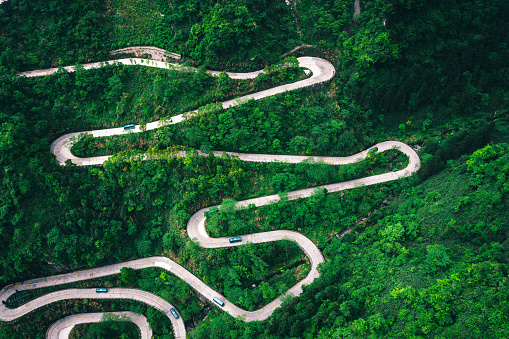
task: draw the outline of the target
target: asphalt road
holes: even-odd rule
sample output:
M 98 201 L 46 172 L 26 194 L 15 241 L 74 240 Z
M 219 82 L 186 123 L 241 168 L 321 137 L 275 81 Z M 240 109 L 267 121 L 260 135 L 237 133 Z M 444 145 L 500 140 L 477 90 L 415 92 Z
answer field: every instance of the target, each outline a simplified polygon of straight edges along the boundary
M 303 57 L 298 58 L 299 66 L 309 69 L 312 73 L 310 77 L 297 82 L 276 87 L 223 102 L 222 105 L 224 109 L 234 106 L 251 99 L 258 100 L 270 96 L 301 88 L 326 82 L 332 78 L 335 73 L 335 69 L 331 63 L 324 59 L 312 57 Z M 58 162 L 63 166 L 68 159 L 78 166 L 101 165 L 112 156 L 105 156 L 85 158 L 80 158 L 73 155 L 70 150 L 73 143 L 72 139 L 84 133 L 93 135 L 95 137 L 100 137 L 142 132 L 137 124 L 134 129 L 126 130 L 122 127 L 99 130 L 76 132 L 63 135 L 54 141 L 50 147 L 50 151 L 55 155 Z M 135 59 L 123 59 L 115 60 L 115 62 L 125 64 L 139 64 L 147 66 L 166 69 L 171 68 L 194 72 L 195 69 L 182 67 L 178 65 L 159 61 L 141 62 L 143 59 Z M 146 124 L 146 130 L 153 130 L 158 128 L 163 125 L 167 125 L 176 124 L 182 122 L 185 118 L 184 113 L 170 118 L 172 119 L 168 121 L 156 121 Z M 54 68 L 52 69 L 40 70 L 20 73 L 20 75 L 30 77 L 50 75 L 59 69 Z M 246 73 L 228 73 L 231 78 L 240 79 L 251 79 L 256 77 L 261 71 Z M 85 69 L 99 68 L 103 63 L 93 63 L 84 65 Z M 64 67 L 69 71 L 74 71 L 74 66 Z M 217 76 L 220 72 L 212 71 L 206 71 Z
M 67 289 L 50 293 L 26 303 L 15 309 L 7 309 L 3 303 L 0 307 L 0 320 L 5 321 L 10 321 L 27 314 L 43 306 L 59 301 L 73 299 L 125 299 L 136 300 L 148 304 L 161 311 L 171 320 L 174 331 L 175 338 L 180 339 L 186 338 L 186 332 L 184 323 L 181 316 L 176 320 L 171 313 L 170 309 L 173 308 L 178 312 L 177 308 L 170 303 L 159 297 L 151 293 L 135 289 L 123 288 L 110 288 L 107 293 L 97 293 L 95 288 L 87 289 Z M 117 269 L 116 265 L 83 271 L 62 275 L 27 281 L 23 283 L 9 286 L 3 289 L 0 293 L 0 300 L 4 300 L 16 290 L 20 291 L 43 287 L 53 286 L 66 283 L 89 279 L 96 277 L 109 275 L 119 273 L 121 267 L 129 267 L 138 268 L 155 266 L 157 265 L 144 266 L 140 264 L 130 262 L 123 265 Z M 51 332 L 47 332 L 47 338 L 50 338 Z
M 75 325 L 87 323 L 97 323 L 101 321 L 105 313 L 88 313 L 86 314 L 77 314 L 66 317 L 55 322 L 47 331 L 46 338 L 51 339 L 64 339 L 68 338 L 71 331 Z M 123 319 L 127 319 L 135 324 L 139 329 L 141 335 L 140 339 L 151 339 L 153 332 L 149 325 L 145 316 L 126 311 L 127 312 L 108 312 Z
M 221 308 L 234 317 L 241 317 L 244 321 L 266 320 L 281 303 L 281 297 L 257 311 L 249 312 L 237 307 L 197 278 L 190 272 L 175 262 L 165 257 L 151 257 L 132 261 L 55 276 L 36 279 L 9 286 L 0 291 L 0 300 L 5 300 L 16 290 L 20 291 L 84 280 L 120 273 L 121 267 L 130 267 L 134 269 L 158 266 L 176 275 L 187 283 L 216 306 L 212 299 L 216 296 L 226 304 Z M 239 246 L 247 242 L 260 243 L 282 240 L 294 240 L 310 259 L 311 269 L 308 276 L 291 288 L 287 293 L 297 296 L 302 292 L 302 286 L 310 284 L 318 275 L 317 266 L 324 261 L 322 254 L 313 242 L 298 232 L 283 230 L 253 234 L 242 235 L 242 243 L 229 243 L 229 237 L 223 238 L 210 238 L 205 229 L 205 221 L 204 212 L 210 208 L 205 208 L 195 213 L 188 222 L 187 231 L 190 238 L 198 242 L 200 246 L 207 248 L 214 248 Z M 185 338 L 185 329 L 184 324 L 174 320 L 169 311 L 172 306 L 160 298 L 147 292 L 128 289 L 112 289 L 107 293 L 96 294 L 94 289 L 71 289 L 52 293 L 36 299 L 15 309 L 7 309 L 4 305 L 0 305 L 0 320 L 7 321 L 13 320 L 42 306 L 60 300 L 72 299 L 113 298 L 125 298 L 139 300 L 160 309 L 167 314 L 174 324 L 177 334 L 176 338 Z M 330 192 L 336 192 L 364 185 L 371 185 L 395 180 L 399 178 L 408 176 L 419 169 L 420 161 L 416 153 L 408 145 L 395 141 L 388 141 L 375 145 L 380 152 L 393 148 L 397 148 L 409 157 L 409 164 L 404 170 L 322 186 Z M 241 154 L 243 161 L 282 161 L 295 162 L 302 161 L 302 157 L 294 156 L 262 155 L 256 154 Z M 355 155 L 348 157 L 313 157 L 335 165 L 351 163 L 364 159 L 368 149 Z M 238 202 L 238 206 L 247 206 L 251 204 L 258 206 L 279 202 L 279 195 L 272 195 Z M 317 187 L 288 192 L 288 199 L 292 200 L 309 197 Z M 140 294 L 146 296 L 141 299 Z
M 27 281 L 8 286 L 0 291 L 0 300 L 5 300 L 17 290 L 26 290 L 84 280 L 119 273 L 122 267 L 130 267 L 136 269 L 158 266 L 178 276 L 214 305 L 220 307 L 212 300 L 215 296 L 226 304 L 220 308 L 234 317 L 239 317 L 245 321 L 266 320 L 281 303 L 282 296 L 259 310 L 250 312 L 236 306 L 208 286 L 176 262 L 164 257 L 151 257 L 113 265 Z M 302 292 L 302 286 L 310 284 L 318 275 L 317 266 L 325 260 L 314 242 L 297 232 L 285 230 L 242 235 L 242 242 L 230 244 L 229 238 L 210 238 L 205 229 L 205 221 L 204 212 L 211 207 L 196 212 L 189 221 L 187 227 L 188 235 L 202 247 L 213 248 L 240 246 L 246 242 L 261 243 L 283 240 L 295 241 L 308 257 L 312 266 L 308 276 L 291 288 L 286 294 L 297 296 Z M 132 289 L 113 288 L 107 293 L 96 293 L 94 289 L 70 289 L 54 292 L 35 299 L 15 309 L 8 309 L 1 303 L 0 308 L 0 320 L 9 321 L 24 315 L 40 307 L 60 300 L 73 299 L 95 299 L 99 298 L 139 300 L 161 310 L 172 320 L 176 338 L 185 338 L 185 327 L 181 317 L 176 321 L 170 313 L 170 308 L 175 308 L 163 299 L 150 293 Z M 409 156 L 409 164 L 404 170 L 322 186 L 330 192 L 336 192 L 364 185 L 371 185 L 396 180 L 410 175 L 420 168 L 420 159 L 414 150 L 406 144 L 395 141 L 386 141 L 373 146 L 378 148 L 379 152 L 395 148 Z M 252 94 L 236 100 L 224 102 L 222 107 L 230 107 L 252 98 L 257 100 L 275 94 L 327 81 L 332 78 L 335 72 L 334 68 L 328 61 L 318 58 L 303 57 L 298 59 L 301 66 L 312 70 L 312 76 L 305 80 Z M 73 156 L 70 151 L 70 138 L 80 133 L 72 133 L 61 136 L 51 144 L 51 151 L 62 166 L 67 159 L 78 165 L 100 165 L 110 157 L 78 158 Z M 276 161 L 296 163 L 310 157 L 280 155 L 258 154 L 250 154 L 226 152 L 238 156 L 243 161 L 266 162 Z M 365 158 L 368 150 L 348 157 L 312 157 L 317 161 L 321 161 L 331 164 L 347 164 L 356 162 Z M 251 204 L 258 206 L 279 202 L 279 196 L 273 195 L 237 202 L 237 206 L 247 206 Z M 122 127 L 97 131 L 81 132 L 101 136 L 140 132 L 138 125 L 133 131 L 125 132 Z M 309 197 L 318 187 L 288 192 L 288 200 Z M 177 123 L 184 119 L 183 114 L 175 117 L 169 122 L 155 122 L 147 124 L 147 130 L 158 128 L 160 124 Z M 27 76 L 41 76 L 49 74 L 55 70 L 42 70 L 23 73 Z M 231 77 L 243 79 L 255 77 L 257 72 L 243 74 L 231 73 Z M 167 68 L 168 64 L 151 61 L 145 66 Z M 88 64 L 86 68 L 98 67 L 98 64 Z M 213 152 L 217 157 L 224 152 Z M 116 60 L 123 63 L 127 59 Z

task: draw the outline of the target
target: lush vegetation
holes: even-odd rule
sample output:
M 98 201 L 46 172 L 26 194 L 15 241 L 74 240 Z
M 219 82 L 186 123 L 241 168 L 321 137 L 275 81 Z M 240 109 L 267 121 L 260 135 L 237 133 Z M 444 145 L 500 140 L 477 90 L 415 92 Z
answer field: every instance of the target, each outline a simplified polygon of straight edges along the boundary
M 219 251 L 209 250 L 202 254 L 192 256 L 192 265 L 190 269 L 195 275 L 242 308 L 253 310 L 263 306 L 285 292 L 299 280 L 307 275 L 309 270 L 308 259 L 301 252 L 297 245 L 288 241 L 282 241 L 266 244 L 249 244 L 238 249 L 230 248 Z M 190 321 L 194 318 L 198 317 L 203 310 L 203 303 L 197 299 L 197 295 L 190 286 L 169 272 L 157 267 L 143 269 L 139 271 L 126 267 L 121 270 L 121 274 L 106 277 L 31 290 L 29 293 L 23 291 L 15 293 L 7 299 L 6 304 L 7 308 L 15 308 L 50 292 L 71 288 L 91 288 L 104 287 L 111 288 L 117 286 L 135 288 L 154 293 L 176 306 L 185 321 Z M 178 247 L 178 239 L 166 235 L 164 241 L 173 249 Z M 268 295 L 266 290 L 272 291 Z
M 360 151 L 373 144 L 374 139 L 370 136 L 362 133 L 361 125 L 338 119 L 332 107 L 322 107 L 320 103 L 326 99 L 324 91 L 305 96 L 305 90 L 267 98 L 260 102 L 252 100 L 242 105 L 233 107 L 225 111 L 215 106 L 204 107 L 202 111 L 178 125 L 166 126 L 146 135 L 133 135 L 126 137 L 119 136 L 99 139 L 97 143 L 88 135 L 83 144 L 74 146 L 75 155 L 84 156 L 102 154 L 127 149 L 126 143 L 131 142 L 139 149 L 150 147 L 164 148 L 176 145 L 186 145 L 206 151 L 211 150 L 222 150 L 261 153 L 280 153 L 310 155 L 346 155 Z M 105 150 L 97 152 L 96 148 Z M 308 126 L 314 126 L 311 130 Z
M 89 62 L 93 60 L 103 60 L 109 53 L 107 47 L 108 35 L 111 30 L 110 10 L 105 1 L 97 0 L 88 1 L 82 0 L 70 2 L 62 0 L 53 1 L 39 0 L 28 3 L 20 0 L 8 1 L 0 5 L 0 43 L 2 47 L 0 51 L 0 66 L 4 70 L 20 70 L 45 68 Z
M 87 339 L 106 339 L 110 338 L 129 339 L 129 338 L 136 339 L 141 337 L 137 326 L 127 318 L 127 319 L 108 313 L 106 313 L 99 323 L 85 324 L 81 324 L 73 327 L 69 336 L 70 339 L 86 338 Z
M 449 162 L 448 168 L 420 185 L 413 185 L 418 178 L 412 178 L 397 184 L 381 195 L 377 186 L 370 190 L 356 189 L 346 193 L 344 198 L 356 194 L 368 199 L 367 206 L 378 205 L 382 197 L 395 193 L 397 197 L 384 208 L 372 212 L 368 220 L 358 224 L 355 229 L 357 236 L 350 233 L 341 240 L 333 236 L 329 243 L 323 242 L 324 254 L 328 260 L 321 268 L 322 276 L 298 298 L 290 299 L 266 324 L 246 324 L 221 315 L 194 331 L 191 337 L 219 337 L 220 333 L 233 333 L 229 337 L 258 338 L 278 338 L 301 337 L 305 338 L 402 337 L 476 338 L 480 337 L 501 338 L 507 333 L 507 313 L 509 309 L 507 251 L 509 229 L 507 221 L 509 216 L 507 175 L 509 171 L 509 144 L 498 144 L 483 148 L 459 160 Z M 337 197 L 321 192 L 313 197 L 290 206 L 286 204 L 279 205 L 279 213 L 288 217 L 314 204 L 312 211 L 319 211 L 320 228 L 300 224 L 304 233 L 329 234 L 342 227 L 334 224 L 343 205 L 329 207 Z M 257 220 L 269 219 L 272 212 L 258 209 Z
M 137 272 L 130 284 L 173 299 L 181 293 L 185 302 L 172 299 L 186 319 L 194 319 L 193 338 L 317 338 L 343 337 L 504 338 L 508 330 L 508 155 L 509 132 L 507 84 L 509 80 L 508 2 L 501 0 L 455 1 L 415 0 L 361 0 L 361 14 L 353 18 L 353 0 L 281 1 L 118 0 L 114 1 L 9 0 L 0 5 L 0 279 L 4 284 L 81 267 L 89 267 L 154 255 L 168 255 L 243 308 L 257 309 L 303 276 L 308 265 L 296 246 L 282 243 L 214 250 L 201 249 L 188 238 L 184 229 L 189 216 L 201 207 L 223 204 L 207 221 L 213 234 L 232 234 L 277 229 L 294 229 L 311 238 L 322 249 L 327 262 L 320 267 L 322 275 L 297 298 L 290 298 L 265 323 L 243 323 L 214 308 L 204 307 L 178 279 L 159 270 Z M 296 79 L 303 74 L 296 71 L 282 71 L 247 82 L 206 75 L 203 67 L 196 72 L 164 71 L 135 66 L 109 66 L 99 70 L 57 74 L 37 79 L 11 77 L 19 71 L 110 59 L 110 50 L 133 45 L 154 45 L 182 54 L 186 64 L 219 69 L 259 69 L 284 59 L 280 56 L 301 43 L 314 44 L 293 54 L 322 56 L 336 65 L 336 77 L 321 89 L 296 91 L 222 110 L 211 104 L 185 123 L 122 139 L 84 140 L 75 146 L 78 154 L 125 151 L 100 168 L 59 167 L 48 151 L 50 143 L 64 133 L 153 121 Z M 398 155 L 371 159 L 359 167 L 336 168 L 322 165 L 248 164 L 229 157 L 218 158 L 193 155 L 177 159 L 164 157 L 182 146 L 208 150 L 338 156 L 350 155 L 385 140 L 398 140 L 421 147 L 422 168 L 416 176 L 390 183 L 333 194 L 318 190 L 312 198 L 254 209 L 234 210 L 231 201 L 312 186 L 405 165 Z M 170 321 L 148 306 L 129 301 L 71 301 L 52 304 L 13 322 L 0 324 L 0 337 L 42 338 L 48 326 L 60 317 L 77 312 L 132 310 L 145 313 L 160 338 L 172 337 Z M 159 159 L 142 163 L 131 156 L 149 148 Z M 127 284 L 122 278 L 112 277 L 111 287 Z

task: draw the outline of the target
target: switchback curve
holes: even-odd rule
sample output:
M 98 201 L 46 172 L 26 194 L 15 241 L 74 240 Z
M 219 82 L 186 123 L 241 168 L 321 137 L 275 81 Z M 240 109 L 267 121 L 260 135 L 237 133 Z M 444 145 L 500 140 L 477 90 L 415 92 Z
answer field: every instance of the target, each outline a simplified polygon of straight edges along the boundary
M 75 325 L 89 323 L 97 323 L 101 321 L 106 313 L 87 313 L 83 314 L 77 314 L 65 317 L 55 322 L 48 330 L 46 334 L 46 339 L 59 339 L 68 338 L 69 335 L 72 329 Z M 139 315 L 132 312 L 124 311 L 126 312 L 108 312 L 108 314 L 112 314 L 123 319 L 127 319 L 134 323 L 140 329 L 140 339 L 151 339 L 153 333 L 144 315 Z

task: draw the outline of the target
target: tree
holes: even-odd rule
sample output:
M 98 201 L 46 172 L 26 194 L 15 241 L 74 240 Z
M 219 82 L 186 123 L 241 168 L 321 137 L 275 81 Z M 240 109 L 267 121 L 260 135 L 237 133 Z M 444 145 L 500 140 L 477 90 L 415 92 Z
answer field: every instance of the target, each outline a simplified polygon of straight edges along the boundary
M 93 339 L 104 339 L 117 338 L 121 339 L 134 338 L 138 336 L 138 329 L 136 325 L 131 322 L 129 318 L 123 318 L 110 313 L 105 313 L 103 317 L 99 323 L 90 324 L 87 333 L 87 337 Z
M 219 75 L 217 79 L 218 85 L 218 92 L 217 96 L 218 100 L 222 100 L 225 96 L 225 95 L 231 91 L 232 80 L 231 79 L 228 74 L 224 71 L 219 74 Z
M 205 16 L 202 22 L 194 24 L 191 29 L 192 45 L 194 47 L 191 54 L 197 61 L 203 62 L 216 59 L 223 55 L 228 55 L 235 60 L 241 60 L 246 58 L 252 38 L 257 33 L 258 27 L 248 10 L 245 6 L 238 6 L 237 4 L 229 2 L 223 5 L 216 3 L 209 14 Z
M 289 143 L 288 148 L 291 153 L 298 154 L 311 154 L 313 147 L 313 143 L 307 138 L 303 136 L 294 136 Z
M 121 279 L 127 286 L 131 286 L 137 281 L 138 277 L 137 271 L 135 269 L 128 267 L 124 267 L 120 269 Z

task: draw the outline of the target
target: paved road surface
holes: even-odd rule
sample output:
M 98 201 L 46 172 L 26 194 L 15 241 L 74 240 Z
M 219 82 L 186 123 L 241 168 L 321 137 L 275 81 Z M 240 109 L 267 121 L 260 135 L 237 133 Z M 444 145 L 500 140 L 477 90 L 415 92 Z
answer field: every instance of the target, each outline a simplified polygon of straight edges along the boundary
M 306 79 L 293 83 L 250 94 L 242 97 L 221 103 L 225 109 L 229 107 L 235 106 L 250 99 L 258 100 L 266 97 L 309 86 L 325 82 L 331 79 L 335 75 L 335 70 L 332 64 L 324 59 L 311 57 L 303 57 L 298 59 L 300 66 L 311 70 L 312 76 Z M 82 166 L 103 164 L 110 156 L 106 156 L 86 158 L 79 158 L 73 155 L 70 150 L 73 143 L 71 139 L 83 133 L 90 134 L 96 137 L 100 137 L 140 132 L 140 126 L 136 125 L 134 129 L 130 130 L 125 130 L 121 127 L 101 130 L 87 131 L 71 133 L 63 135 L 54 141 L 50 147 L 51 152 L 56 156 L 58 162 L 63 165 L 66 160 L 70 160 L 77 165 Z M 158 128 L 162 125 L 178 124 L 185 119 L 184 113 L 176 116 L 172 117 L 170 121 L 157 121 L 146 124 L 146 130 L 153 130 Z M 246 79 L 255 78 L 261 71 L 247 73 L 228 73 L 232 78 L 241 79 Z M 47 70 L 43 70 L 20 73 L 21 75 L 30 76 L 42 76 L 54 73 L 57 69 L 51 69 Z M 145 61 L 142 65 L 153 67 L 168 68 L 166 65 L 175 66 L 175 65 L 152 60 L 149 65 Z M 137 61 L 137 65 L 141 59 L 121 59 L 116 61 L 120 63 L 132 64 L 130 60 Z M 102 63 L 84 64 L 85 69 L 95 68 L 99 67 Z M 74 65 L 67 68 L 70 72 L 74 70 Z M 210 71 L 209 72 L 217 76 L 220 72 Z M 186 68 L 183 70 L 190 70 Z
M 89 313 L 85 314 L 77 314 L 66 317 L 55 322 L 48 330 L 46 334 L 46 339 L 67 339 L 71 331 L 75 325 L 89 323 L 97 323 L 101 321 L 105 313 Z M 139 315 L 132 312 L 125 311 L 125 312 L 108 312 L 123 319 L 127 319 L 135 324 L 140 329 L 141 339 L 151 339 L 153 333 L 144 315 Z
M 19 291 L 79 281 L 119 273 L 122 267 L 129 267 L 136 269 L 156 266 L 166 269 L 185 281 L 214 305 L 211 298 L 218 297 L 226 303 L 222 309 L 235 317 L 239 316 L 246 321 L 261 320 L 266 320 L 281 303 L 280 297 L 258 311 L 249 312 L 241 309 L 216 292 L 180 265 L 165 257 L 151 257 L 103 267 L 50 277 L 36 279 L 9 286 L 0 291 L 0 300 L 5 300 L 18 289 Z M 246 242 L 261 243 L 286 239 L 296 242 L 309 258 L 311 263 L 311 269 L 308 276 L 294 286 L 287 292 L 297 296 L 302 292 L 302 286 L 309 284 L 318 276 L 317 266 L 324 261 L 322 254 L 313 242 L 298 232 L 284 230 L 245 235 L 241 235 L 244 242 L 231 244 L 228 238 L 210 238 L 205 229 L 205 221 L 204 212 L 210 208 L 205 208 L 194 214 L 188 222 L 187 230 L 190 237 L 198 242 L 201 247 L 214 248 L 238 246 Z M 95 290 L 80 290 L 75 289 L 56 292 L 43 296 L 13 310 L 7 309 L 4 305 L 0 305 L 0 320 L 7 321 L 12 320 L 44 305 L 60 300 L 79 298 L 129 298 L 143 301 L 150 305 L 163 310 L 173 320 L 168 312 L 171 305 L 163 309 L 160 305 L 166 302 L 155 295 L 142 299 L 138 298 L 140 293 L 150 293 L 140 291 L 124 290 L 124 294 L 114 293 L 95 294 Z M 399 142 L 387 141 L 376 145 L 380 152 L 396 147 L 409 157 L 409 164 L 404 170 L 322 186 L 330 192 L 336 192 L 364 185 L 371 185 L 385 182 L 408 176 L 419 169 L 420 161 L 416 153 L 407 145 Z M 302 160 L 301 157 L 243 154 L 243 161 L 266 161 L 283 160 L 295 162 Z M 337 164 L 352 163 L 364 158 L 368 154 L 366 150 L 353 156 L 342 158 L 327 157 L 322 158 L 325 162 Z M 247 206 L 251 204 L 261 206 L 279 201 L 279 196 L 273 195 L 238 202 L 238 206 Z M 309 197 L 316 188 L 310 188 L 291 192 L 287 195 L 289 200 Z M 174 324 L 175 328 L 181 329 L 182 334 L 176 338 L 185 338 L 185 327 Z
M 90 269 L 67 274 L 30 280 L 5 287 L 0 293 L 0 300 L 5 300 L 17 290 L 19 291 L 74 282 L 119 273 L 122 267 L 130 267 L 134 269 L 157 266 L 163 268 L 179 277 L 216 306 L 211 298 L 217 297 L 225 303 L 222 309 L 235 317 L 239 317 L 245 321 L 266 320 L 280 304 L 282 296 L 259 310 L 251 312 L 239 308 L 220 295 L 180 265 L 165 257 L 151 257 L 98 268 Z M 239 246 L 247 242 L 260 243 L 282 240 L 294 240 L 309 258 L 312 267 L 308 276 L 291 288 L 287 293 L 297 296 L 302 292 L 302 286 L 310 284 L 318 275 L 317 266 L 324 261 L 322 254 L 313 242 L 298 232 L 283 230 L 253 234 L 242 235 L 242 242 L 231 244 L 228 238 L 210 238 L 206 232 L 204 212 L 210 208 L 205 208 L 195 213 L 188 222 L 187 229 L 188 235 L 202 247 L 213 248 Z M 147 292 L 131 289 L 113 288 L 107 293 L 95 293 L 95 289 L 71 289 L 54 292 L 31 301 L 15 309 L 7 309 L 4 305 L 0 305 L 0 320 L 10 321 L 50 303 L 65 299 L 122 298 L 140 300 L 165 312 L 172 321 L 175 331 L 176 338 L 185 338 L 185 328 L 181 318 L 175 320 L 168 310 L 173 306 L 159 297 Z M 331 193 L 360 186 L 387 182 L 411 175 L 420 168 L 419 156 L 407 145 L 396 141 L 387 141 L 374 145 L 381 152 L 393 148 L 397 148 L 409 157 L 409 164 L 404 170 L 323 186 Z M 248 95 L 236 101 L 229 101 L 222 103 L 225 108 L 238 104 L 244 100 L 252 98 L 257 100 L 275 94 L 327 81 L 332 78 L 335 72 L 334 68 L 328 61 L 318 58 L 305 57 L 298 59 L 301 66 L 309 69 L 313 72 L 310 78 L 291 84 Z M 99 165 L 104 163 L 110 156 L 81 159 L 73 156 L 70 152 L 70 138 L 80 133 L 71 133 L 60 137 L 51 144 L 51 152 L 55 154 L 58 162 L 63 165 L 68 158 L 77 165 Z M 226 152 L 237 156 L 244 161 L 264 162 L 279 161 L 296 163 L 310 157 L 280 155 L 258 154 L 250 154 Z M 330 164 L 347 164 L 356 162 L 365 158 L 368 150 L 348 157 L 314 157 L 315 160 L 321 160 Z M 237 202 L 238 206 L 247 206 L 251 204 L 258 206 L 279 202 L 279 196 L 273 195 Z M 309 197 L 317 188 L 309 188 L 288 193 L 288 200 Z M 114 135 L 127 133 L 121 128 L 83 132 L 98 136 Z M 231 77 L 242 79 L 255 77 L 259 72 L 250 73 L 230 73 Z M 28 76 L 44 76 L 56 70 L 41 70 L 21 74 Z M 144 61 L 144 66 L 167 68 L 168 64 L 152 61 L 148 64 Z M 158 128 L 161 122 L 147 123 L 147 130 Z M 171 123 L 179 123 L 184 119 L 183 114 L 172 118 Z M 86 69 L 98 67 L 98 63 L 86 65 Z M 128 59 L 120 59 L 119 63 L 132 62 Z M 217 157 L 224 152 L 213 152 Z M 139 125 L 132 132 L 139 132 Z
M 88 289 L 67 289 L 50 293 L 35 299 L 15 309 L 7 309 L 3 303 L 0 307 L 0 320 L 5 321 L 11 321 L 41 307 L 61 300 L 78 299 L 124 299 L 137 300 L 150 305 L 155 308 L 161 311 L 171 320 L 176 339 L 184 339 L 186 336 L 185 326 L 181 316 L 176 320 L 171 313 L 170 309 L 173 308 L 178 311 L 172 304 L 157 296 L 151 293 L 135 289 L 123 288 L 110 288 L 107 293 L 97 293 L 95 288 Z M 134 262 L 130 262 L 123 264 L 115 265 L 63 275 L 31 280 L 4 288 L 0 293 L 0 299 L 4 300 L 17 290 L 20 291 L 51 286 L 119 273 L 121 267 L 127 267 L 140 268 L 156 266 L 158 265 L 143 265 L 142 260 Z

